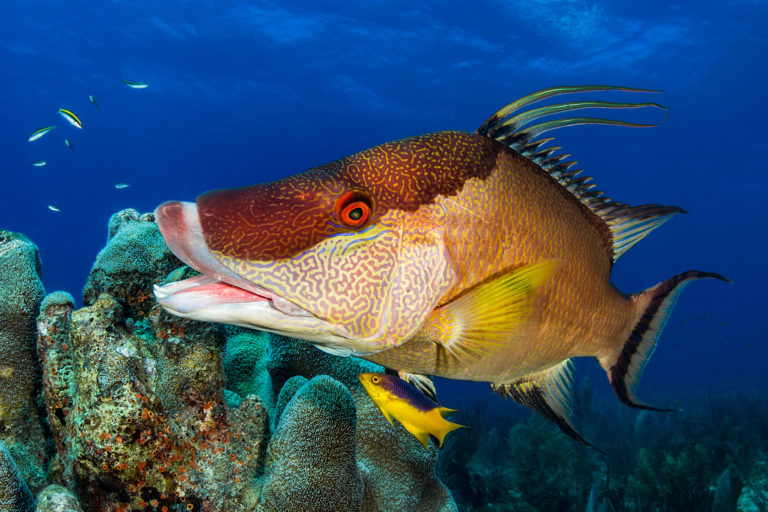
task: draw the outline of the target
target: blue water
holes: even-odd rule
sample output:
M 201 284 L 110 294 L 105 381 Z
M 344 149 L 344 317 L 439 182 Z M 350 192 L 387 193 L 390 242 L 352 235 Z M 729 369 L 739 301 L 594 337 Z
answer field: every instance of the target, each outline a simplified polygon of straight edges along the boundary
M 636 292 L 689 268 L 723 273 L 736 283 L 694 282 L 682 295 L 641 384 L 640 396 L 659 396 L 669 402 L 685 390 L 764 390 L 767 320 L 765 309 L 767 231 L 765 163 L 768 159 L 767 4 L 757 1 L 619 2 L 551 1 L 401 2 L 300 2 L 125 0 L 106 2 L 28 0 L 0 3 L 0 97 L 3 101 L 0 227 L 25 233 L 40 247 L 46 290 L 65 289 L 78 296 L 97 251 L 105 244 L 108 215 L 128 206 L 147 212 L 166 199 L 190 200 L 207 189 L 271 181 L 389 140 L 445 129 L 473 130 L 500 107 L 521 96 L 553 85 L 603 83 L 664 90 L 652 97 L 628 96 L 635 101 L 657 101 L 669 107 L 668 120 L 652 130 L 605 127 L 570 128 L 554 134 L 611 198 L 632 204 L 676 204 L 688 210 L 629 251 L 615 267 L 613 281 L 623 292 Z M 75 111 L 84 121 L 80 131 L 55 114 L 61 107 Z M 58 128 L 36 142 L 26 142 L 31 132 L 52 123 Z M 145 81 L 150 86 L 140 91 L 126 87 L 121 80 Z M 661 122 L 665 116 L 652 112 L 633 119 Z M 605 381 L 594 363 L 579 369 Z M 484 385 L 458 388 L 486 394 Z M 49 165 L 37 169 L 29 164 L 43 158 Z M 72 139 L 74 152 L 64 146 L 64 138 Z M 122 181 L 131 187 L 114 189 Z

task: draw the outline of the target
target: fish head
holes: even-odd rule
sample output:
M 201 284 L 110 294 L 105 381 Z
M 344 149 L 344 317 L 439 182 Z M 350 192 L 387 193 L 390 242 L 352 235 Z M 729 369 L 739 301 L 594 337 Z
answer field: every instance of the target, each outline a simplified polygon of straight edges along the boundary
M 396 402 L 401 402 L 392 392 L 387 379 L 389 375 L 382 373 L 364 373 L 359 375 L 359 379 L 363 387 L 371 400 L 383 414 L 390 424 L 393 424 L 393 420 L 392 405 Z M 400 413 L 398 418 L 402 420 L 402 416 Z
M 275 182 L 234 189 L 213 190 L 198 197 L 195 203 L 172 201 L 160 205 L 155 212 L 159 228 L 170 249 L 187 264 L 203 275 L 155 289 L 159 303 L 172 313 L 195 319 L 233 324 L 307 340 L 327 351 L 340 355 L 365 355 L 400 345 L 413 335 L 455 280 L 444 238 L 447 212 L 440 200 L 442 189 L 429 182 L 435 161 L 417 156 L 438 144 L 451 145 L 434 134 L 381 145 L 332 163 Z
M 380 406 L 392 399 L 393 395 L 388 389 L 386 378 L 388 375 L 384 373 L 364 373 L 359 375 L 359 379 L 367 393 L 371 398 L 373 402 Z

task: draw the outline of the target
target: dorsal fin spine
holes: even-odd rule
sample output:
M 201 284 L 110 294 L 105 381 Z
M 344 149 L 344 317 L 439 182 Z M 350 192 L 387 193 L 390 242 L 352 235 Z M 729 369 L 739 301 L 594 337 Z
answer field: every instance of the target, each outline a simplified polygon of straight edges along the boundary
M 565 160 L 570 154 L 554 154 L 562 148 L 558 146 L 543 147 L 555 138 L 537 138 L 543 133 L 564 127 L 587 124 L 615 125 L 629 127 L 650 127 L 656 124 L 639 124 L 610 119 L 585 117 L 568 117 L 532 124 L 544 117 L 576 110 L 598 108 L 607 109 L 654 108 L 667 109 L 655 103 L 616 103 L 600 101 L 576 101 L 525 110 L 520 110 L 531 104 L 551 97 L 571 93 L 605 91 L 654 92 L 650 90 L 600 85 L 585 86 L 563 86 L 541 90 L 513 102 L 498 111 L 478 128 L 477 133 L 494 139 L 508 146 L 545 170 L 578 200 L 604 221 L 610 231 L 613 243 L 608 249 L 614 261 L 642 238 L 676 214 L 685 211 L 677 207 L 651 204 L 634 207 L 611 200 L 597 189 L 592 177 L 587 176 L 577 177 L 582 169 L 568 170 L 577 163 Z

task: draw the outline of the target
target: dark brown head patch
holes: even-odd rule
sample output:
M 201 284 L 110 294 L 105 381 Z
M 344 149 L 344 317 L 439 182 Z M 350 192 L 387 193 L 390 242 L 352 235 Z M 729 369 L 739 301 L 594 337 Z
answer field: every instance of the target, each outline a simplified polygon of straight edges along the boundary
M 497 153 L 505 147 L 485 136 L 455 131 L 423 135 L 383 144 L 320 167 L 275 182 L 234 189 L 211 190 L 197 198 L 198 212 L 208 248 L 240 259 L 263 260 L 291 257 L 305 251 L 330 235 L 346 230 L 335 217 L 334 206 L 337 199 L 346 192 L 355 190 L 369 196 L 373 211 L 369 224 L 392 208 L 410 211 L 433 202 L 437 195 L 449 196 L 458 193 L 468 178 L 486 178 L 494 169 Z

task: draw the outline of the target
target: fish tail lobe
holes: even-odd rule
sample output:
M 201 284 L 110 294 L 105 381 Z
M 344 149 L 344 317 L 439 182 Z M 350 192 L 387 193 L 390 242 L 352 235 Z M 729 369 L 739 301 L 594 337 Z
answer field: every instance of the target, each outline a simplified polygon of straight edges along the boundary
M 693 270 L 689 270 L 664 281 L 644 291 L 631 296 L 634 306 L 633 322 L 627 336 L 611 357 L 599 361 L 607 372 L 610 383 L 620 401 L 633 408 L 670 412 L 676 409 L 657 408 L 639 401 L 635 396 L 635 391 L 644 368 L 654 351 L 661 332 L 682 289 L 692 280 L 711 278 L 732 282 L 720 274 Z
M 437 414 L 429 433 L 437 439 L 440 447 L 442 447 L 445 436 L 449 433 L 460 428 L 466 428 L 466 426 L 451 422 L 445 419 L 444 416 L 457 410 L 442 407 L 436 409 Z

